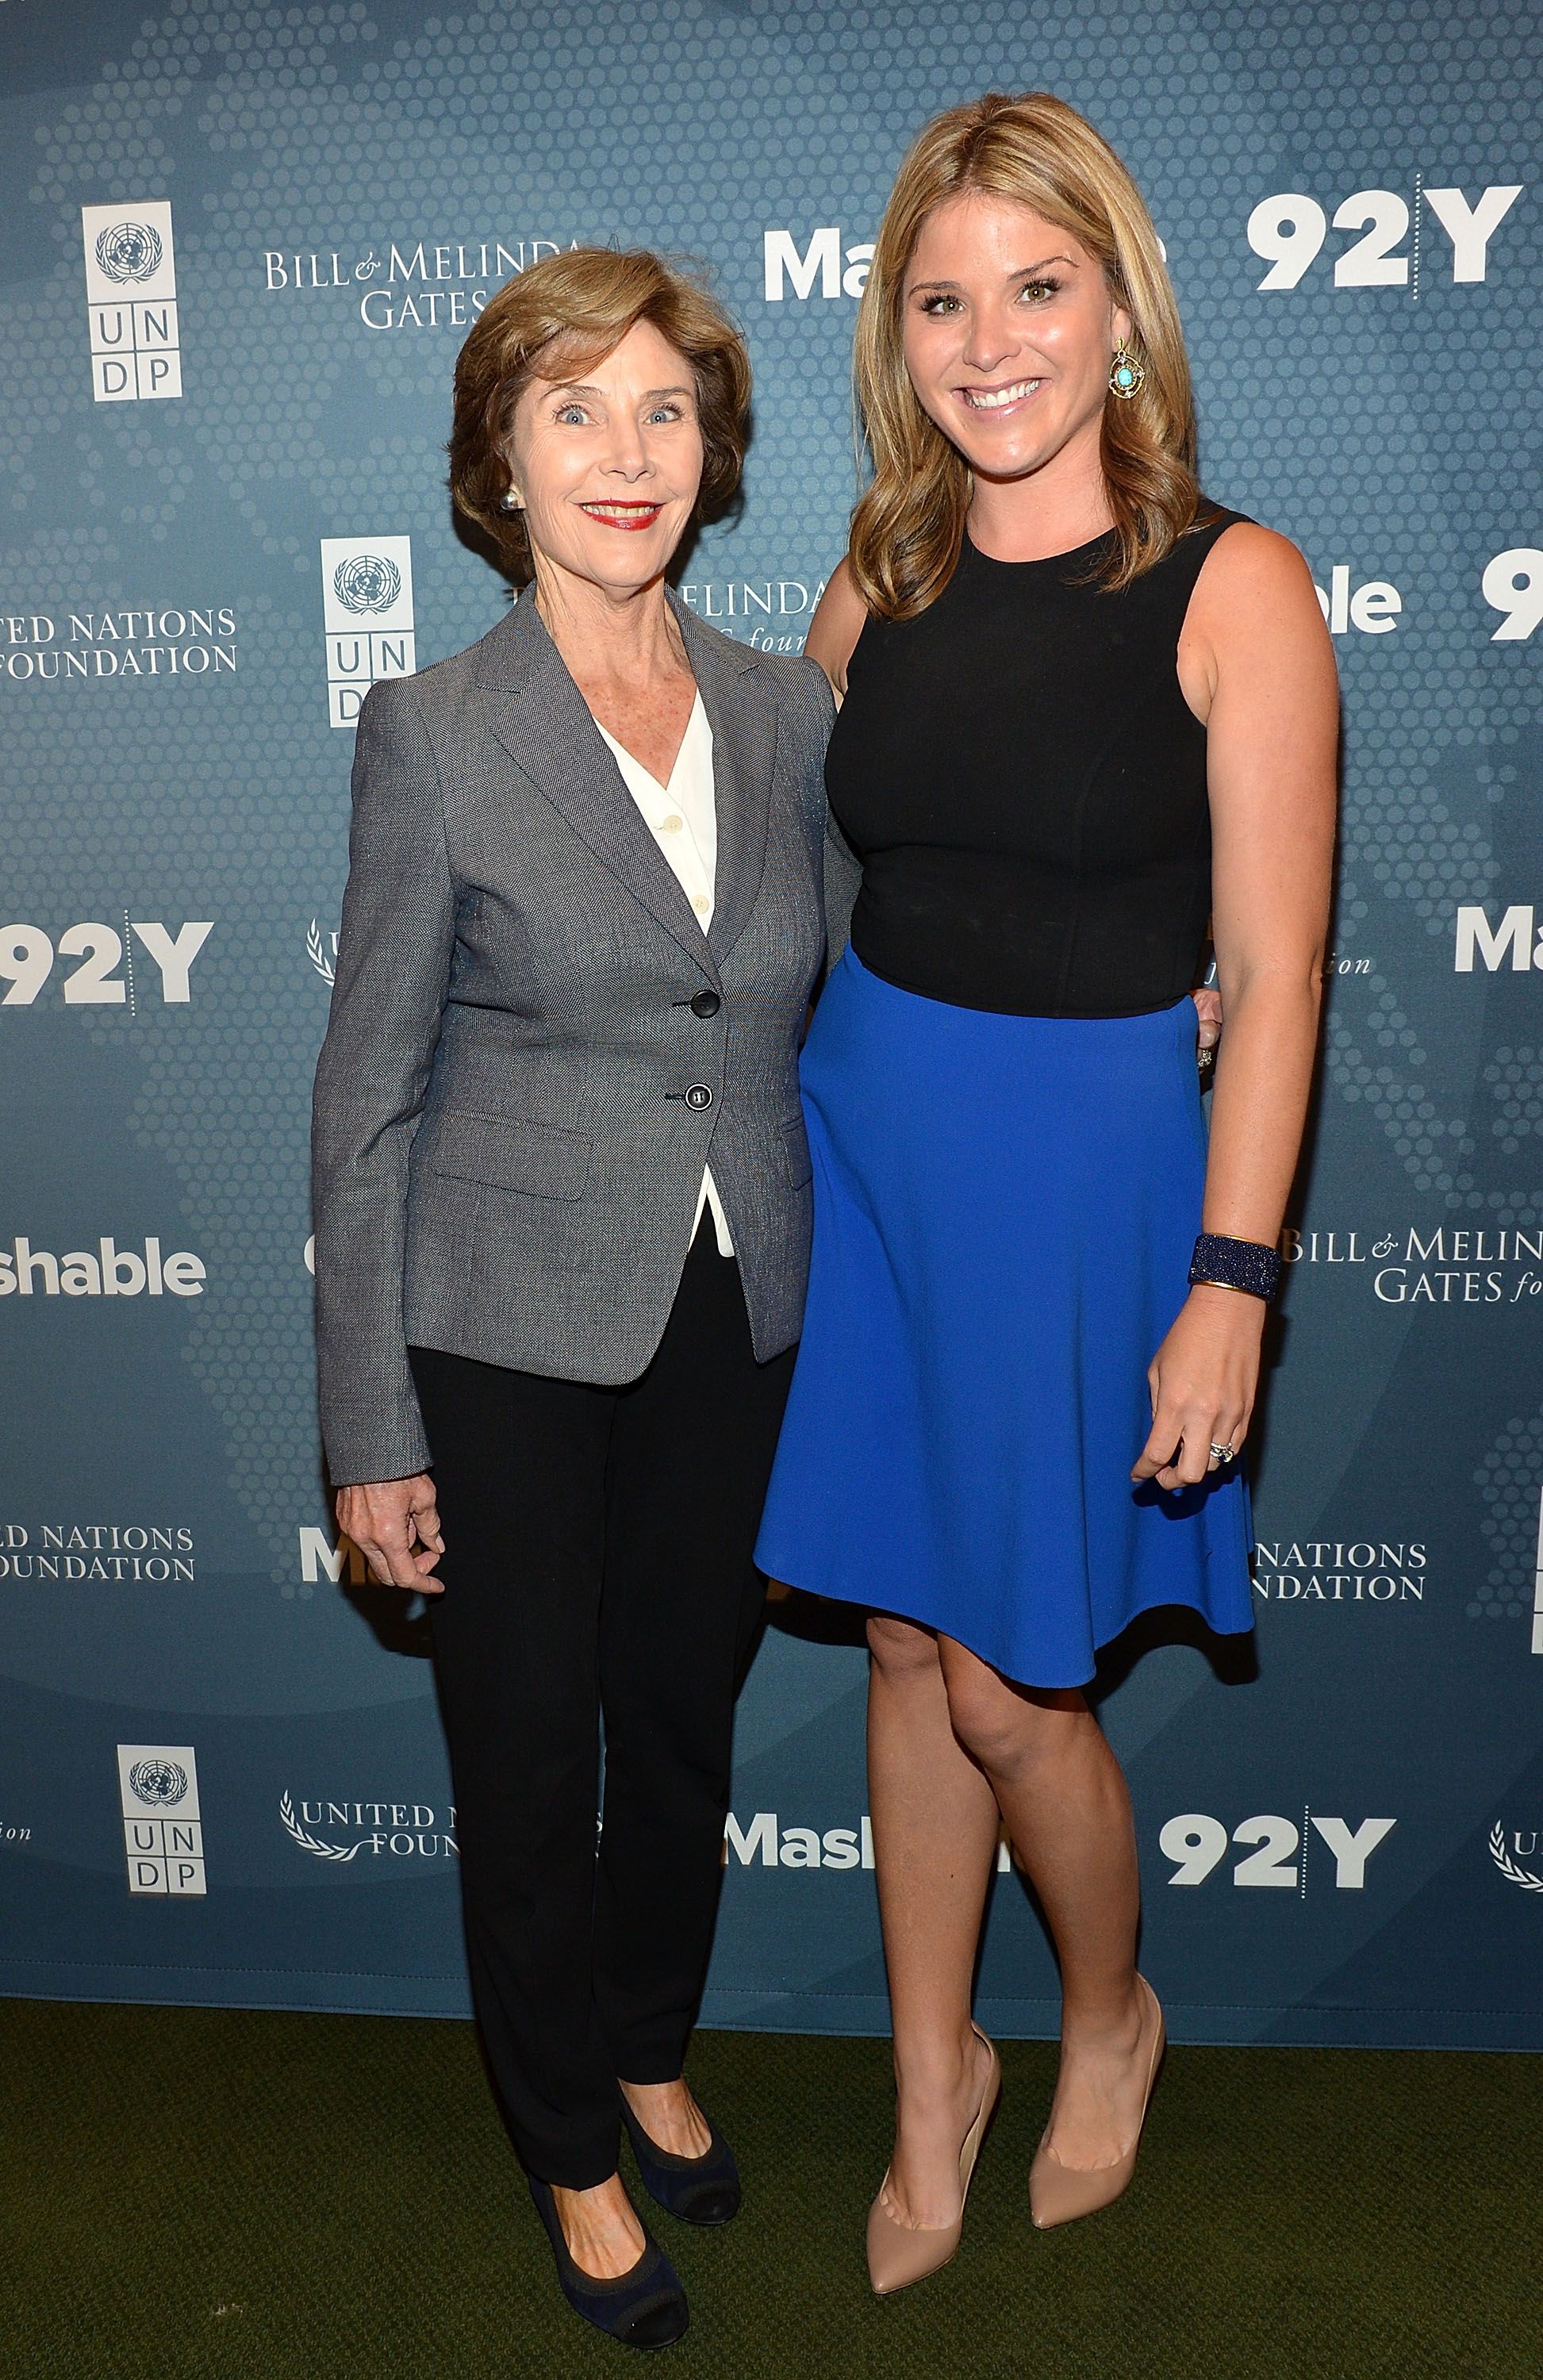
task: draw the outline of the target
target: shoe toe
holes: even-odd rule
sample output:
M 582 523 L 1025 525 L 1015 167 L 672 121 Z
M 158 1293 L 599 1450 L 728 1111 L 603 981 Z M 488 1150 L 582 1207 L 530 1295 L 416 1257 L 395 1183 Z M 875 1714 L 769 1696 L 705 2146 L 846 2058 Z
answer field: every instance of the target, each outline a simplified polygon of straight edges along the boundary
M 732 2220 L 740 2210 L 741 2192 L 737 2182 L 725 2181 L 701 2188 L 681 2203 L 676 2211 L 686 2220 L 704 2228 L 723 2226 Z
M 941 2270 L 957 2252 L 962 2235 L 962 2221 L 944 2227 L 910 2227 L 898 2224 L 886 2213 L 881 2196 L 873 2202 L 869 2214 L 866 2243 L 869 2277 L 874 2295 L 884 2297 L 909 2287 Z
M 636 2318 L 625 2334 L 625 2343 L 635 2348 L 647 2350 L 665 2347 L 678 2340 L 686 2331 L 689 2317 L 686 2301 L 683 2294 L 669 2302 L 655 2305 Z

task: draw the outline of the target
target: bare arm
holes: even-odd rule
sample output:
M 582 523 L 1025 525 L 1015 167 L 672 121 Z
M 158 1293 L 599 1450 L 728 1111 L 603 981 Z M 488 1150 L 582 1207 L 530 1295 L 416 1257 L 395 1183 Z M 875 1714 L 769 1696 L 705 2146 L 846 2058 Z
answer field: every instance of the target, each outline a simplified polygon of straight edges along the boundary
M 847 560 L 844 557 L 830 579 L 817 607 L 806 641 L 805 651 L 820 664 L 833 688 L 839 703 L 845 696 L 847 665 L 869 614 L 854 583 Z
M 830 684 L 838 710 L 846 691 L 846 666 L 868 615 L 851 578 L 848 563 L 844 556 L 820 599 L 806 642 L 806 656 L 815 661 Z M 827 935 L 822 983 L 841 957 L 849 935 L 851 917 L 861 880 L 861 866 L 845 841 L 832 815 L 827 808 L 823 861 L 823 892 Z
M 1218 1060 L 1203 1215 L 1205 1231 L 1273 1245 L 1298 1160 L 1316 1053 L 1334 840 L 1338 703 L 1333 655 L 1305 563 L 1285 539 L 1247 524 L 1219 540 L 1197 586 L 1179 667 L 1187 699 L 1207 722 L 1213 848 L 1212 932 L 1226 1026 Z M 1132 1475 L 1172 1488 L 1205 1476 L 1210 1443 L 1242 1445 L 1257 1395 L 1264 1305 L 1234 1290 L 1195 1286 L 1150 1366 L 1154 1427 Z

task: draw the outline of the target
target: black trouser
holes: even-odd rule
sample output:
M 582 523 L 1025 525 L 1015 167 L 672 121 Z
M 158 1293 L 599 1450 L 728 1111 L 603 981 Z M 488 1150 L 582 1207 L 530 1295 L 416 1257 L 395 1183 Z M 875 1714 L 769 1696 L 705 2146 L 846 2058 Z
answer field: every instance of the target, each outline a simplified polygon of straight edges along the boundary
M 431 1600 L 435 1663 L 454 1776 L 472 2000 L 516 2149 L 536 2178 L 569 2188 L 593 2187 L 617 2168 L 619 2080 L 657 2083 L 679 2077 L 706 1971 L 721 1875 L 735 1697 L 765 1591 L 750 1558 L 792 1369 L 792 1354 L 755 1363 L 736 1263 L 720 1257 L 705 1214 L 661 1345 L 642 1378 L 620 1390 L 548 1378 L 418 1347 L 409 1355 L 429 1438 L 444 1540 L 443 1596 Z

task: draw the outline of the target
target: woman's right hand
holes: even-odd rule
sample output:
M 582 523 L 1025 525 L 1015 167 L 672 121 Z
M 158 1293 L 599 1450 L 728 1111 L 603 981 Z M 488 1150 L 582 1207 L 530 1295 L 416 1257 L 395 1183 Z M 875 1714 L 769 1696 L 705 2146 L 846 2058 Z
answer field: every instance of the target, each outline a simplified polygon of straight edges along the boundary
M 434 1486 L 430 1476 L 421 1473 L 409 1477 L 346 1487 L 336 1493 L 335 1507 L 340 1530 L 363 1552 L 376 1581 L 432 1596 L 444 1591 L 430 1575 L 443 1551 Z

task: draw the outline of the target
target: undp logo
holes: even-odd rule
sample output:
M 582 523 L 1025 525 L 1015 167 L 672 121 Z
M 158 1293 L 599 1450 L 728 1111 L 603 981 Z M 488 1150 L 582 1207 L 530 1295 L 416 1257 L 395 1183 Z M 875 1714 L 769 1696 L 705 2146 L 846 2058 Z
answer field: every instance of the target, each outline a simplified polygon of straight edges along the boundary
M 133 1791 L 140 1801 L 150 1805 L 166 1807 L 174 1806 L 185 1798 L 188 1782 L 186 1771 L 176 1762 L 164 1758 L 140 1760 L 130 1768 L 128 1780 Z
M 405 534 L 322 539 L 321 556 L 330 723 L 336 727 L 352 727 L 370 685 L 382 677 L 411 674 L 417 668 L 410 538 Z
M 139 1744 L 118 1745 L 117 1755 L 128 1888 L 131 1895 L 204 1897 L 207 1887 L 195 1747 Z M 147 1815 L 154 1811 L 172 1815 Z
M 146 282 L 158 271 L 164 256 L 164 242 L 152 225 L 128 220 L 103 230 L 95 241 L 95 256 L 100 270 L 107 279 L 117 285 Z
M 338 601 L 351 614 L 377 613 L 387 612 L 397 600 L 402 590 L 402 573 L 393 561 L 372 552 L 358 552 L 348 558 L 334 570 L 333 585 Z
M 171 202 L 145 200 L 127 203 L 83 206 L 81 219 L 93 393 L 98 403 L 174 398 L 182 395 L 180 341 Z

